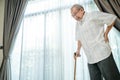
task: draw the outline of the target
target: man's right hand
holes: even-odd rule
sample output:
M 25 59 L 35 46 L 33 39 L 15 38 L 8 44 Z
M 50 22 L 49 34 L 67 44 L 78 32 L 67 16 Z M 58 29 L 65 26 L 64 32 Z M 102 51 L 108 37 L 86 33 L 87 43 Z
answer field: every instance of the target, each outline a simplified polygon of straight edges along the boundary
M 74 54 L 74 59 L 81 56 L 80 53 L 80 51 L 76 51 Z
M 76 51 L 76 57 L 80 57 L 81 55 L 80 56 L 80 51 Z

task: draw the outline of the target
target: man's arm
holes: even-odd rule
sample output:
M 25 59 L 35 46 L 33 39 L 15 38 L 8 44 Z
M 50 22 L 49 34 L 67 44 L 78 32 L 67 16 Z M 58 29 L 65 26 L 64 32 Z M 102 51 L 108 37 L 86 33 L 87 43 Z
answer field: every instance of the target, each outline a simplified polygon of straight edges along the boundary
M 114 22 L 110 25 L 108 25 L 104 34 L 105 40 L 105 42 L 108 42 L 108 34 L 114 25 L 116 23 Z
M 79 57 L 80 55 L 80 50 L 82 45 L 79 39 L 77 42 L 77 47 L 76 56 Z

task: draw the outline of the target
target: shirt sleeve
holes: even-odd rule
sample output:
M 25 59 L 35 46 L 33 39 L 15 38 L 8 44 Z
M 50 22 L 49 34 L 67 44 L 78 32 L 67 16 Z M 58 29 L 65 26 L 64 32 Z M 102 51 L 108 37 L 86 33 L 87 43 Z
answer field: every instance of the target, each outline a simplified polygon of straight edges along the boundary
M 108 13 L 101 12 L 97 13 L 98 18 L 101 20 L 102 20 L 103 24 L 111 25 L 117 18 L 115 15 Z
M 76 26 L 75 33 L 75 40 L 78 41 L 79 39 L 79 26 L 77 21 L 75 28 Z

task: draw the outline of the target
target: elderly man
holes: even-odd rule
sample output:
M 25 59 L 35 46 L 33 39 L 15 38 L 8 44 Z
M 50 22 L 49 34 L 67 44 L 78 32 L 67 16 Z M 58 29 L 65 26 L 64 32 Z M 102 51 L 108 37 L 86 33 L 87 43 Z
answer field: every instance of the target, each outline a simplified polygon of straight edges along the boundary
M 88 62 L 88 66 L 91 80 L 101 80 L 103 79 L 102 76 L 106 79 L 104 80 L 120 80 L 120 74 L 118 70 L 114 60 L 113 57 L 110 46 L 108 42 L 108 34 L 114 24 L 115 21 L 117 17 L 115 15 L 101 12 L 98 11 L 94 12 L 87 13 L 81 5 L 77 4 L 76 4 L 71 7 L 71 13 L 73 18 L 77 21 L 76 26 L 76 35 L 77 45 L 78 45 L 76 53 L 76 57 L 79 57 L 80 55 L 80 50 L 82 46 L 87 57 Z M 107 26 L 107 28 L 104 32 L 104 24 L 108 25 Z

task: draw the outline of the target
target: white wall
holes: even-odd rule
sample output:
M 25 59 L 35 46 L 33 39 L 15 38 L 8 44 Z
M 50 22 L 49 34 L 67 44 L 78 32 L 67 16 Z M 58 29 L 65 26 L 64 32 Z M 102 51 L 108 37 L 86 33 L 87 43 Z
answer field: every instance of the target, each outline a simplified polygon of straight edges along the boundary
M 3 43 L 3 27 L 4 15 L 4 4 L 5 0 L 0 0 L 0 45 L 4 44 Z M 0 50 L 0 66 L 3 58 L 2 50 Z

